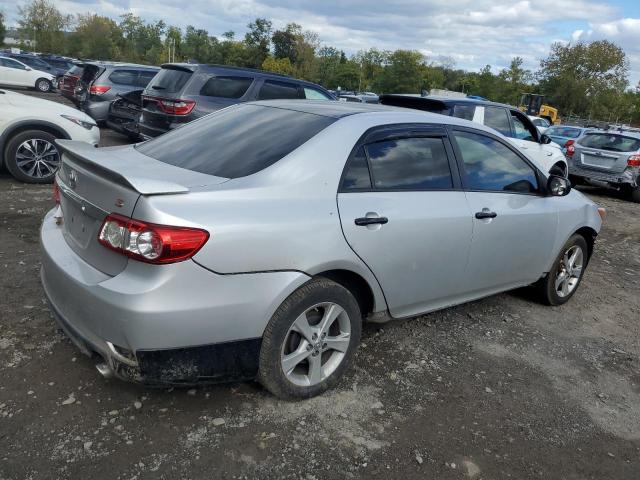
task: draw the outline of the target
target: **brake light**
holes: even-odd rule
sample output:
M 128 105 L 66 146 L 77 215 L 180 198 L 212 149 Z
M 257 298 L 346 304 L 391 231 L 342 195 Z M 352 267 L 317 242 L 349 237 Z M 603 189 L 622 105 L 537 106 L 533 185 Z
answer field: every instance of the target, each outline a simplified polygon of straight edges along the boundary
M 53 188 L 52 196 L 54 201 L 56 205 L 60 205 L 60 192 L 59 187 L 57 182 L 57 178 L 54 177 Z
M 575 152 L 575 145 L 574 147 L 575 141 L 573 140 L 568 140 L 565 144 L 564 146 L 566 150 L 566 156 L 568 157 L 572 157 Z
M 96 85 L 92 85 L 89 89 L 89 93 L 95 95 L 102 95 L 109 91 L 111 88 L 110 86 Z
M 162 112 L 174 115 L 188 115 L 194 108 L 197 102 L 190 100 L 181 100 L 183 99 L 171 100 L 163 99 L 150 96 L 144 96 L 143 99 L 146 100 L 155 101 Z
M 117 214 L 110 214 L 104 219 L 98 238 L 99 243 L 108 248 L 137 260 L 154 264 L 164 264 L 177 262 L 189 259 L 205 244 L 209 237 L 209 233 L 201 229 L 153 224 L 127 218 Z
M 631 167 L 640 167 L 640 155 L 632 155 L 628 158 L 627 163 L 627 165 Z

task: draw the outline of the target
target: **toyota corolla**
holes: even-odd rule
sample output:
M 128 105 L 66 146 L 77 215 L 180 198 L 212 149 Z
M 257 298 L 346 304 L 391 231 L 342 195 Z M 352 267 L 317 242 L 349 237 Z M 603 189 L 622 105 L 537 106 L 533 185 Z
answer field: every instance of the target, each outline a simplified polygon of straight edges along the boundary
M 545 303 L 559 306 L 576 293 L 592 253 L 605 211 L 570 187 L 568 179 L 544 173 L 521 151 L 493 130 L 458 118 L 377 105 L 304 101 L 269 101 L 229 107 L 140 145 L 97 149 L 74 141 L 58 141 L 64 156 L 55 187 L 58 205 L 46 215 L 41 229 L 43 286 L 57 321 L 83 352 L 94 357 L 101 374 L 152 384 L 182 384 L 257 378 L 271 393 L 284 398 L 311 397 L 334 385 L 348 368 L 359 345 L 362 319 L 385 320 L 410 317 L 534 283 Z

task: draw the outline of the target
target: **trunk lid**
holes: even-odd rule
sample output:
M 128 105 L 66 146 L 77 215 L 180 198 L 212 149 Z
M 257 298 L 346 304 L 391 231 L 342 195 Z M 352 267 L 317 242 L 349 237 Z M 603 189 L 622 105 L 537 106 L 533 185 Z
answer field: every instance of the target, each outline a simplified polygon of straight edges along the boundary
M 575 147 L 574 160 L 579 167 L 598 171 L 616 173 L 624 172 L 628 165 L 627 162 L 629 156 L 637 154 L 640 149 L 640 138 L 636 138 L 616 133 L 589 133 L 579 140 Z
M 67 243 L 84 261 L 106 274 L 115 276 L 126 267 L 128 258 L 102 246 L 97 240 L 100 228 L 106 216 L 111 212 L 130 217 L 141 195 L 159 195 L 186 194 L 193 188 L 200 188 L 225 182 L 226 178 L 216 177 L 180 168 L 155 160 L 140 153 L 131 146 L 102 148 L 98 149 L 86 143 L 66 140 L 57 140 L 58 145 L 62 151 L 62 165 L 58 174 L 58 182 L 60 189 L 60 204 L 63 220 L 63 234 Z

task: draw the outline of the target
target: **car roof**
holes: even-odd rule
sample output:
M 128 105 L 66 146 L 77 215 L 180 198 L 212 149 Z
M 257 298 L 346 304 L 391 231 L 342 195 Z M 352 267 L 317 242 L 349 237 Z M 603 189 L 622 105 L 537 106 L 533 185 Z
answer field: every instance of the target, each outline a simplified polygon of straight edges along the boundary
M 460 98 L 436 96 L 429 96 L 425 97 L 406 94 L 384 94 L 379 96 L 380 103 L 390 102 L 389 104 L 396 106 L 402 106 L 406 108 L 415 108 L 419 109 L 421 105 L 433 107 L 438 106 L 444 108 L 455 105 L 471 105 L 494 106 L 506 108 L 513 110 L 517 110 L 517 108 L 511 105 L 488 101 L 475 98 Z
M 246 104 L 253 104 L 279 108 L 329 117 L 336 119 L 352 115 L 365 113 L 384 112 L 406 112 L 406 109 L 377 104 L 354 102 L 348 102 L 317 100 L 264 100 L 266 101 L 247 102 Z M 437 117 L 448 118 L 440 115 Z
M 84 61 L 79 63 L 80 66 L 91 65 L 104 67 L 121 68 L 131 68 L 153 70 L 160 70 L 160 67 L 154 66 L 123 62 L 96 61 Z

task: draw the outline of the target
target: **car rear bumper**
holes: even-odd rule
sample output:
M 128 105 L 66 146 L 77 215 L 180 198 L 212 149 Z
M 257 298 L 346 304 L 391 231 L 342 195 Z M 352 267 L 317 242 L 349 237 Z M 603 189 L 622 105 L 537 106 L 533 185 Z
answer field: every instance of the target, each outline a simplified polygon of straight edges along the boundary
M 80 109 L 86 113 L 96 121 L 99 122 L 103 122 L 107 120 L 109 111 L 109 107 L 111 102 L 107 101 L 96 101 L 87 101 L 80 103 Z
M 632 167 L 628 168 L 622 172 L 606 172 L 584 168 L 571 164 L 569 167 L 569 174 L 574 176 L 596 181 L 601 182 L 605 182 L 614 185 L 623 185 L 638 186 L 638 178 L 640 174 L 640 167 Z
M 97 270 L 80 258 L 66 243 L 61 226 L 56 224 L 53 209 L 45 218 L 41 229 L 42 263 L 41 279 L 44 290 L 58 324 L 85 354 L 100 356 L 120 378 L 148 383 L 189 383 L 199 381 L 218 381 L 255 376 L 261 336 L 270 317 L 284 299 L 309 278 L 298 272 L 276 272 L 249 274 L 221 275 L 209 271 L 190 260 L 169 265 L 156 266 L 129 260 L 127 267 L 118 275 L 111 277 Z

